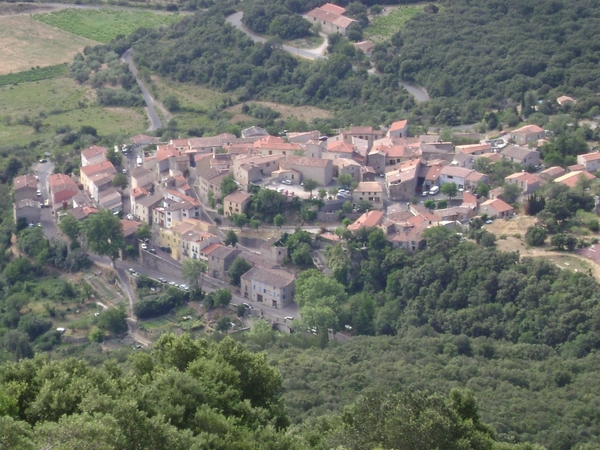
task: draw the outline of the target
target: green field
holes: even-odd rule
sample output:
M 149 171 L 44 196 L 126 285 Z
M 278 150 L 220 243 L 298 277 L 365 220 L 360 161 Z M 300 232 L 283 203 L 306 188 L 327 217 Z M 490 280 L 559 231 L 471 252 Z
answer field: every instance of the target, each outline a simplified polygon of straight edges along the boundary
M 414 5 L 402 6 L 395 8 L 388 14 L 373 17 L 370 24 L 365 30 L 365 36 L 370 39 L 378 41 L 388 39 L 403 27 L 405 23 L 415 15 L 423 10 L 426 4 L 420 4 L 418 5 Z
M 106 44 L 119 35 L 128 35 L 136 29 L 141 27 L 150 28 L 157 28 L 163 25 L 167 25 L 181 20 L 181 16 L 177 14 L 159 14 L 147 11 L 134 11 L 102 9 L 97 10 L 63 9 L 63 10 L 46 14 L 38 14 L 31 17 L 37 20 L 60 29 Z
M 96 128 L 101 135 L 121 133 L 134 135 L 146 128 L 146 117 L 142 110 L 123 108 L 103 108 L 96 104 L 94 91 L 87 87 L 78 85 L 73 79 L 62 77 L 22 84 L 16 86 L 10 85 L 0 87 L 0 145 L 25 144 L 33 140 L 49 140 L 54 136 L 56 127 L 60 125 L 68 125 L 77 130 L 83 125 L 90 125 Z M 21 123 L 24 116 L 34 119 L 40 118 L 43 126 L 39 133 L 35 133 L 32 127 Z M 49 145 L 54 143 L 50 140 Z

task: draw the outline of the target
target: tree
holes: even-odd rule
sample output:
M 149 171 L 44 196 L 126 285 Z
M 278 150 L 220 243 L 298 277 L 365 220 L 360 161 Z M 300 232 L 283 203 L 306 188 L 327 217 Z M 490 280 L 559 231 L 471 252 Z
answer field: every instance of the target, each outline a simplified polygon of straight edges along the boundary
M 101 256 L 108 256 L 113 262 L 119 255 L 119 250 L 124 247 L 124 239 L 122 225 L 118 217 L 113 214 L 110 210 L 100 210 L 98 213 L 91 215 L 83 222 L 82 226 L 83 232 L 87 246 L 91 251 Z
M 232 176 L 228 175 L 229 176 L 226 176 L 222 179 L 220 189 L 221 187 L 221 198 L 223 198 L 230 194 L 234 192 L 238 189 L 238 185 L 237 184 Z
M 281 229 L 285 222 L 285 219 L 283 215 L 279 214 L 278 214 L 274 217 L 273 221 L 274 225 Z
M 372 203 L 366 200 L 359 200 L 356 204 L 356 210 L 361 213 L 365 212 L 369 210 L 373 207 Z
M 482 197 L 486 197 L 488 196 L 490 191 L 490 187 L 488 184 L 484 183 L 479 183 L 475 191 L 476 194 Z
M 458 194 L 458 187 L 456 183 L 452 182 L 450 183 L 446 183 L 442 186 L 440 190 L 442 194 L 447 195 L 449 200 L 450 200 Z
M 122 163 L 122 158 L 121 154 L 117 152 L 114 148 L 115 147 L 109 147 L 105 156 L 107 160 L 111 162 L 115 167 L 120 167 Z
M 146 223 L 143 223 L 136 231 L 136 235 L 138 239 L 143 240 L 149 239 L 151 236 L 151 230 L 150 226 Z
M 437 204 L 437 209 L 444 209 L 448 207 L 448 202 L 445 200 L 439 200 Z
M 230 304 L 232 298 L 232 294 L 230 290 L 224 288 L 220 288 L 211 293 L 212 299 L 212 305 L 210 306 L 216 307 L 220 307 L 224 308 Z
M 261 223 L 260 220 L 255 219 L 251 219 L 249 222 L 249 226 L 257 231 L 258 231 L 259 228 Z
M 248 217 L 244 214 L 235 214 L 235 213 L 231 215 L 232 224 L 240 228 L 241 232 L 243 228 L 248 222 Z
M 127 326 L 126 319 L 127 317 L 124 305 L 122 305 L 116 308 L 110 308 L 99 314 L 97 321 L 97 326 L 101 329 L 113 334 L 118 334 L 127 331 Z
M 230 229 L 226 232 L 226 236 L 224 242 L 225 245 L 234 247 L 238 244 L 238 239 L 237 235 L 234 230 Z
M 241 276 L 245 273 L 252 268 L 252 265 L 243 258 L 239 256 L 235 258 L 228 271 L 229 278 L 232 285 L 240 287 L 241 282 Z
M 518 185 L 511 183 L 505 183 L 502 187 L 502 192 L 501 197 L 508 203 L 515 203 L 518 198 L 521 194 L 521 190 Z
M 347 201 L 344 201 L 341 208 L 343 212 L 347 214 L 352 212 L 353 208 L 353 203 L 349 200 L 345 200 Z
M 525 236 L 525 240 L 528 245 L 533 246 L 540 246 L 544 245 L 545 240 L 547 236 L 547 232 L 546 229 L 538 226 L 532 226 L 527 229 Z
M 436 208 L 436 204 L 434 200 L 430 199 L 429 199 L 424 202 L 424 207 L 428 209 L 430 212 L 434 210 Z
M 231 322 L 230 319 L 226 316 L 221 316 L 217 321 L 216 326 L 216 330 L 222 332 L 228 331 L 231 326 Z
M 70 213 L 69 213 L 62 217 L 58 225 L 60 231 L 68 237 L 72 241 L 76 241 L 79 237 L 81 233 L 81 223 Z
M 318 195 L 321 200 L 323 200 L 327 195 L 327 190 L 324 188 L 320 188 L 318 191 Z
M 183 263 L 181 269 L 181 275 L 191 288 L 197 292 L 201 292 L 203 277 L 207 270 L 207 265 L 204 261 L 195 259 L 186 259 Z
M 309 178 L 308 178 L 304 180 L 303 184 L 304 190 L 305 192 L 309 192 L 311 197 L 312 197 L 312 191 L 318 187 L 318 184 L 316 180 Z
M 128 185 L 128 180 L 125 174 L 121 173 L 117 173 L 113 179 L 111 183 L 113 187 L 120 187 L 121 189 L 125 189 Z
M 343 187 L 350 188 L 351 188 L 352 185 L 354 181 L 354 178 L 349 174 L 340 174 L 338 177 L 338 185 Z

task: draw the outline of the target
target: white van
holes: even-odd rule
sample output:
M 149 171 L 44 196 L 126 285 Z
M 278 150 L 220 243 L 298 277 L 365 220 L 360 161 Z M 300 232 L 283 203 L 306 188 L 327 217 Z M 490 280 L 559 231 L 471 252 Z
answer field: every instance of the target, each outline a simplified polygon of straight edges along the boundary
M 137 158 L 137 166 L 141 166 L 143 163 L 142 158 L 143 157 L 139 156 Z

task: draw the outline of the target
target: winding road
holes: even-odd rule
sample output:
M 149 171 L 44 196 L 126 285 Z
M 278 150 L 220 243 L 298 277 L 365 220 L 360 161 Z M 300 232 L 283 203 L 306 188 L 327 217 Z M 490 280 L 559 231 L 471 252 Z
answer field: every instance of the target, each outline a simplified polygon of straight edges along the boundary
M 134 76 L 142 92 L 143 97 L 146 104 L 146 111 L 150 121 L 150 126 L 147 131 L 153 131 L 163 127 L 162 121 L 154 108 L 155 106 L 161 110 L 167 120 L 170 120 L 171 116 L 163 105 L 152 97 L 145 85 L 140 78 L 131 58 L 132 49 L 128 49 L 122 56 L 122 60 L 128 65 L 130 70 Z
M 325 59 L 324 53 L 327 47 L 328 43 L 327 35 L 321 33 L 321 36 L 324 37 L 324 43 L 319 46 L 319 47 L 311 49 L 303 49 L 296 47 L 286 45 L 282 45 L 282 48 L 289 53 L 309 59 L 313 60 L 318 59 Z M 242 23 L 243 12 L 236 12 L 226 18 L 226 21 L 238 29 L 243 32 L 255 42 L 266 42 L 266 39 L 253 33 L 245 27 Z
M 302 49 L 286 45 L 281 46 L 283 49 L 291 54 L 313 60 L 327 58 L 324 54 L 328 44 L 327 35 L 320 33 L 325 39 L 323 44 L 317 48 L 309 49 Z M 226 18 L 226 21 L 238 29 L 243 32 L 255 42 L 266 42 L 266 39 L 253 33 L 244 26 L 242 22 L 243 12 L 236 12 Z M 405 82 L 400 82 L 399 85 L 403 87 L 414 97 L 416 102 L 419 103 L 428 101 L 430 97 L 425 89 Z M 373 68 L 368 74 L 374 74 L 376 73 Z

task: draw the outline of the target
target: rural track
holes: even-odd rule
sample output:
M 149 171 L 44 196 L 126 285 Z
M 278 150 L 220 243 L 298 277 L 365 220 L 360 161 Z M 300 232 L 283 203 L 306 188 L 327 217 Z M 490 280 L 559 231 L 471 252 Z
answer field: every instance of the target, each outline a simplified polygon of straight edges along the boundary
M 322 34 L 325 38 L 325 42 L 317 48 L 311 49 L 302 49 L 295 47 L 284 45 L 281 47 L 290 54 L 313 60 L 322 59 L 328 59 L 324 54 L 328 43 L 326 35 Z M 243 12 L 237 12 L 227 17 L 226 21 L 244 33 L 254 41 L 263 43 L 268 40 L 253 33 L 244 26 L 242 22 Z M 403 87 L 414 97 L 417 103 L 425 102 L 429 100 L 430 97 L 425 89 L 405 82 L 400 82 L 399 85 Z M 371 75 L 376 73 L 373 68 L 369 72 Z

